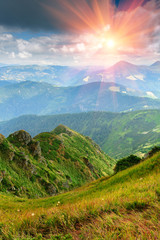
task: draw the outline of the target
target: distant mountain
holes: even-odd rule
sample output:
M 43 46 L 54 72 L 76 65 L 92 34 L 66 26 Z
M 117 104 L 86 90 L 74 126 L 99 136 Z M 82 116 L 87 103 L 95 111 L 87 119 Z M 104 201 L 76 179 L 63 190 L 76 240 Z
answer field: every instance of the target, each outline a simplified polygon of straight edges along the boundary
M 11 66 L 0 66 L 0 80 L 13 81 L 21 82 L 24 81 L 29 81 L 42 82 L 49 83 L 56 86 L 66 86 L 77 85 L 85 83 L 86 78 L 90 73 L 95 72 L 95 66 L 94 68 L 90 67 L 86 67 L 82 68 L 65 66 L 54 66 L 46 65 L 48 66 L 30 65 L 15 65 Z M 96 77 L 94 73 L 94 81 L 96 81 L 100 80 L 100 77 Z
M 160 67 L 160 61 L 157 61 L 150 66 L 152 67 Z M 159 69 L 159 71 L 160 71 L 160 70 Z
M 50 114 L 73 113 L 93 111 L 113 111 L 111 112 L 130 111 L 134 110 L 145 109 L 160 108 L 160 100 L 143 97 L 132 96 L 133 91 L 122 86 L 117 84 L 111 83 L 97 82 L 74 87 L 55 87 L 47 83 L 42 83 L 26 81 L 19 83 L 5 86 L 0 88 L 0 120 L 6 120 L 26 114 L 34 114 L 43 115 Z M 137 90 L 136 95 L 142 95 Z
M 149 98 L 154 96 L 160 98 L 160 61 L 156 62 L 150 66 L 142 65 L 137 65 L 129 63 L 124 61 L 120 61 L 111 67 L 107 68 L 101 67 L 81 67 L 59 66 L 46 66 L 30 65 L 22 66 L 24 65 L 12 66 L 6 66 L 0 67 L 0 80 L 11 81 L 18 81 L 16 82 L 29 81 L 42 82 L 49 83 L 55 86 L 67 87 L 70 86 L 76 86 L 88 83 L 99 82 L 114 82 L 115 84 L 119 84 L 131 89 L 134 90 L 146 93 L 147 92 Z
M 21 130 L 9 135 L 7 139 L 2 135 L 0 133 L 0 183 L 0 191 L 5 192 L 9 192 L 18 196 L 36 197 L 51 195 L 56 195 L 57 193 L 66 191 L 82 185 L 83 184 L 103 176 L 108 176 L 113 172 L 113 168 L 115 164 L 115 161 L 109 157 L 101 150 L 99 146 L 88 137 L 83 136 L 65 126 L 61 125 L 51 132 L 41 133 L 32 139 L 29 133 Z
M 7 85 L 16 84 L 17 82 L 16 81 L 12 81 L 0 80 L 0 87 L 7 86 Z
M 113 66 L 109 68 L 105 71 L 102 74 L 103 77 L 103 81 L 107 82 L 109 81 L 113 81 L 118 84 L 121 84 L 129 88 L 137 90 L 148 93 L 148 95 L 155 95 L 156 97 L 160 97 L 160 69 L 157 68 L 158 62 L 154 64 L 151 66 L 147 66 L 141 65 L 143 66 L 131 64 L 127 62 L 122 61 L 117 63 Z
M 152 147 L 156 145 L 160 145 L 160 110 L 147 110 L 143 111 L 139 111 L 124 113 L 98 112 L 94 112 L 74 114 L 69 114 L 42 116 L 29 115 L 27 116 L 22 116 L 9 121 L 0 123 L 0 132 L 7 136 L 12 132 L 23 129 L 29 132 L 34 136 L 41 132 L 50 131 L 58 125 L 62 124 L 66 125 L 82 134 L 89 136 L 98 144 L 99 144 L 103 151 L 115 158 L 120 158 L 126 156 L 130 154 L 136 154 L 141 157 L 145 155 Z

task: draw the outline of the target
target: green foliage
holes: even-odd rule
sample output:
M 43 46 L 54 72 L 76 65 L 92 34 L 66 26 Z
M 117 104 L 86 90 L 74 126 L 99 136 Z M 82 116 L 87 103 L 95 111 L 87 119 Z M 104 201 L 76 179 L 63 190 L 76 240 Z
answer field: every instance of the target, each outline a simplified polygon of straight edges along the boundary
M 64 236 L 60 234 L 59 234 L 55 236 L 52 236 L 50 240 L 72 240 L 73 239 L 71 235 L 69 234 L 68 234 Z
M 115 173 L 119 172 L 120 171 L 124 170 L 130 167 L 136 165 L 134 164 L 138 164 L 141 160 L 142 159 L 134 155 L 131 155 L 125 158 L 120 159 L 116 164 L 115 168 L 114 169 Z
M 151 157 L 156 153 L 160 151 L 160 146 L 154 146 L 149 152 L 147 155 L 149 156 L 147 157 Z
M 148 204 L 144 202 L 133 201 L 132 203 L 128 203 L 127 201 L 126 205 L 125 205 L 127 210 L 129 210 L 142 211 L 148 207 Z
M 22 197 L 27 197 L 31 198 L 42 197 L 49 195 L 56 195 L 57 193 L 67 191 L 98 178 L 99 177 L 112 174 L 115 161 L 109 157 L 103 152 L 100 149 L 93 141 L 66 127 L 59 126 L 54 130 L 59 132 L 56 136 L 54 132 L 45 132 L 38 135 L 33 139 L 31 138 L 29 134 L 23 131 L 11 135 L 6 139 L 1 135 L 0 152 L 0 190 L 4 192 L 9 192 L 12 194 Z M 85 157 L 87 160 L 87 164 L 84 160 Z
M 53 115 L 47 116 L 38 116 L 32 115 L 24 116 L 5 122 L 0 123 L 0 132 L 7 136 L 12 132 L 17 130 L 20 128 L 24 129 L 29 132 L 34 136 L 40 132 L 51 131 L 60 124 L 63 124 L 85 135 L 90 137 L 110 156 L 114 158 L 119 159 L 127 156 L 131 154 L 135 154 L 140 157 L 144 157 L 147 152 L 152 149 L 152 147 L 156 145 L 160 145 L 160 110 L 146 110 L 144 111 L 139 111 L 122 113 L 100 112 L 93 112 L 74 114 Z M 59 127 L 58 131 L 61 129 Z

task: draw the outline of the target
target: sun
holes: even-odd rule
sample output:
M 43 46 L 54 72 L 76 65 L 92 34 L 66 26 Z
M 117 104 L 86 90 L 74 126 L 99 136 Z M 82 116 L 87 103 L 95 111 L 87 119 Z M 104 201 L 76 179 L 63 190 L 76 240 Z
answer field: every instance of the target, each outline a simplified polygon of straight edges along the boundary
M 106 36 L 106 33 L 105 36 L 102 32 L 102 35 L 97 37 L 95 35 L 95 44 L 98 43 L 98 45 L 97 45 L 99 49 L 103 49 L 102 48 L 107 50 L 110 51 L 115 51 L 117 47 L 117 42 L 114 40 L 116 39 L 109 36 Z
M 108 39 L 106 42 L 106 44 L 109 49 L 113 49 L 115 46 L 115 41 L 112 39 Z

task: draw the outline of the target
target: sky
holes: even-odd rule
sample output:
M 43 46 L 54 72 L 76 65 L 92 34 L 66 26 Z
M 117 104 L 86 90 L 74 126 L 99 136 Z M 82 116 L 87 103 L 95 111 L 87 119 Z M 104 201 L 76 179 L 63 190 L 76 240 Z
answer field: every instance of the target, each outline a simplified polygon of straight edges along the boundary
M 128 61 L 135 64 L 151 64 L 156 61 L 160 60 L 160 0 L 79 0 L 0 0 L 0 64 L 38 64 L 43 65 L 47 64 L 58 65 L 83 66 L 93 65 L 102 66 L 109 66 L 121 60 Z

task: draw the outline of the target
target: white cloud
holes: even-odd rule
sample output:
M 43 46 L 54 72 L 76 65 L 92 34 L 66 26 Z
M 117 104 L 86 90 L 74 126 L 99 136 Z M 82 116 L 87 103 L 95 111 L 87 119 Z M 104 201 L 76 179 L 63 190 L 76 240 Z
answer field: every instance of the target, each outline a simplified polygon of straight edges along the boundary
M 83 43 L 78 43 L 77 46 L 78 51 L 82 52 L 86 50 L 85 44 Z
M 33 57 L 31 56 L 33 55 L 27 52 L 23 51 L 24 52 L 20 52 L 18 55 L 21 59 L 25 59 Z
M 0 62 L 9 63 L 19 63 L 23 64 L 36 63 L 60 64 L 64 65 L 81 64 L 90 65 L 94 64 L 101 65 L 110 65 L 120 60 L 124 60 L 138 63 L 139 64 L 145 60 L 145 63 L 151 63 L 158 60 L 160 52 L 160 10 L 155 8 L 155 1 L 152 0 L 142 7 L 138 7 L 135 11 L 125 12 L 116 12 L 114 16 L 114 21 L 118 23 L 125 22 L 124 27 L 118 24 L 117 25 L 122 33 L 122 37 L 128 34 L 130 42 L 129 40 L 125 45 L 119 35 L 117 38 L 115 33 L 115 40 L 116 44 L 115 49 L 109 50 L 106 46 L 107 38 L 107 34 L 114 33 L 114 26 L 107 23 L 98 31 L 85 33 L 67 34 L 53 34 L 53 35 L 33 37 L 27 40 L 23 39 L 23 34 L 21 34 L 22 37 L 16 37 L 15 31 L 16 32 L 20 33 L 21 30 L 11 30 L 0 25 Z M 143 76 L 134 75 L 126 77 L 131 80 L 138 80 L 136 79 L 144 80 Z M 130 18 L 128 18 L 128 14 L 130 14 Z M 136 29 L 134 30 L 135 25 Z
M 17 47 L 19 51 L 25 51 L 29 43 L 28 41 L 21 39 L 19 39 L 15 42 L 17 42 Z
M 15 52 L 11 52 L 10 54 L 10 58 L 15 59 L 16 57 L 16 56 Z
M 13 40 L 13 38 L 12 34 L 1 34 L 0 37 L 0 41 L 9 41 Z

